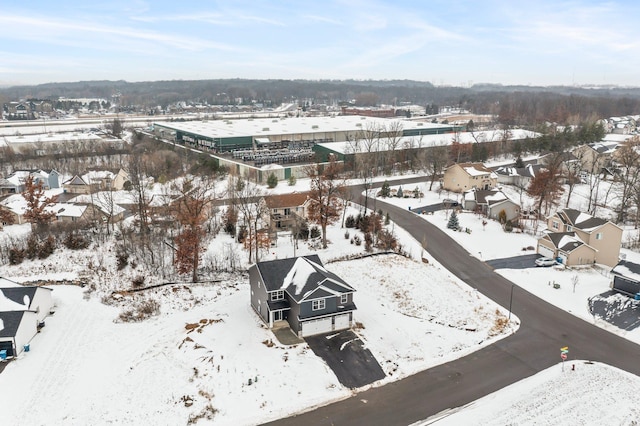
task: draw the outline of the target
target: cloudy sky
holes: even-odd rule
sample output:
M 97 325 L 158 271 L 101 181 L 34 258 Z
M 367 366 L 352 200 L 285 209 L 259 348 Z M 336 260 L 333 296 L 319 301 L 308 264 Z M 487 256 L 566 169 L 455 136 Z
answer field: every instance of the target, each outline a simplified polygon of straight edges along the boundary
M 319 79 L 415 79 L 441 85 L 466 85 L 485 82 L 508 84 L 607 84 L 640 86 L 640 3 L 632 0 L 617 1 L 491 0 L 474 1 L 440 0 L 348 0 L 292 1 L 288 0 L 170 1 L 112 0 L 102 2 L 60 0 L 29 2 L 0 2 L 0 85 L 103 79 L 137 81 L 172 79 L 246 78 Z

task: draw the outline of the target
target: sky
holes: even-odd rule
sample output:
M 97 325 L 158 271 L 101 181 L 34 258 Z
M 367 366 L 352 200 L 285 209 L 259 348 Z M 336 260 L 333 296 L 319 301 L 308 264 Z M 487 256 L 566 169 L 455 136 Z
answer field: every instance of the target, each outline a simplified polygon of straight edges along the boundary
M 257 0 L 180 2 L 169 1 L 116 0 L 105 2 L 67 1 L 11 2 L 4 0 L 0 5 L 0 85 L 7 85 L 90 80 L 115 80 L 138 81 L 237 78 L 266 79 L 409 79 L 463 87 L 479 83 L 542 85 L 605 85 L 640 86 L 639 65 L 640 26 L 636 23 L 640 4 L 631 0 L 611 1 L 576 0 L 572 1 L 430 0 L 327 0 L 323 1 Z

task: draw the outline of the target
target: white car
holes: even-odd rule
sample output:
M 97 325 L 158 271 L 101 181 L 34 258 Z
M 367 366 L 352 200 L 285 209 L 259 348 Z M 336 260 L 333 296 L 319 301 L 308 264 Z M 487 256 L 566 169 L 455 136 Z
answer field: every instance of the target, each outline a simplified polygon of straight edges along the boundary
M 548 257 L 543 257 L 535 260 L 536 267 L 537 266 L 541 266 L 543 267 L 552 266 L 557 264 L 556 260 Z

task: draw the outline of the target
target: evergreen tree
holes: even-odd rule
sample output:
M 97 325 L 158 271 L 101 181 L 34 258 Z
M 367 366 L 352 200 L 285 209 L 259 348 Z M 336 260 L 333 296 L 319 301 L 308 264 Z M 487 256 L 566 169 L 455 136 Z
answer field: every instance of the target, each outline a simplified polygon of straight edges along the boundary
M 400 186 L 397 192 L 397 197 L 399 198 L 403 198 L 403 194 L 402 187 Z
M 293 175 L 291 175 L 288 180 L 288 185 L 291 186 L 295 186 L 297 181 L 295 176 Z
M 386 182 L 386 179 L 382 186 L 380 193 L 380 195 L 382 198 L 386 198 L 390 197 L 390 186 L 387 180 Z
M 455 210 L 453 210 L 449 219 L 447 226 L 447 228 L 455 230 L 457 230 L 459 227 L 458 217 Z
M 272 173 L 268 176 L 267 180 L 267 184 L 270 189 L 271 187 L 271 189 L 276 187 L 278 183 L 278 180 L 275 174 L 273 173 Z
M 524 168 L 525 166 L 523 159 L 519 156 L 518 156 L 515 162 L 515 167 L 518 168 Z

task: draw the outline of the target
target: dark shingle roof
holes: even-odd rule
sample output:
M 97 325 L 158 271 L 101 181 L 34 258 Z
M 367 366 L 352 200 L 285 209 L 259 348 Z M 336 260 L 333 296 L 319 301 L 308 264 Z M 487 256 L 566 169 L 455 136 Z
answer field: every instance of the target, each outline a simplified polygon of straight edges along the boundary
M 4 294 L 5 297 L 17 303 L 21 304 L 25 304 L 25 296 L 29 297 L 28 298 L 28 305 L 26 305 L 27 309 L 31 307 L 31 304 L 34 298 L 37 288 L 36 286 L 31 286 L 27 287 L 12 287 L 0 288 L 0 292 Z
M 0 331 L 0 337 L 14 337 L 22 320 L 25 311 L 8 311 L 4 312 L 0 312 L 0 320 L 3 324 L 3 328 Z
M 256 266 L 262 277 L 267 291 L 273 291 L 283 289 L 288 293 L 290 297 L 299 302 L 322 286 L 331 291 L 339 293 L 349 293 L 355 290 L 335 274 L 325 269 L 317 254 L 302 257 L 282 259 L 264 262 L 258 262 Z M 321 289 L 322 294 L 317 294 L 326 296 L 331 294 L 325 290 Z
M 607 220 L 594 217 L 583 213 L 577 210 L 573 209 L 566 208 L 556 213 L 564 223 L 571 225 L 579 229 L 583 229 L 585 230 L 594 228 L 606 224 Z M 580 219 L 579 223 L 577 221 Z M 582 215 L 582 218 L 579 217 Z

